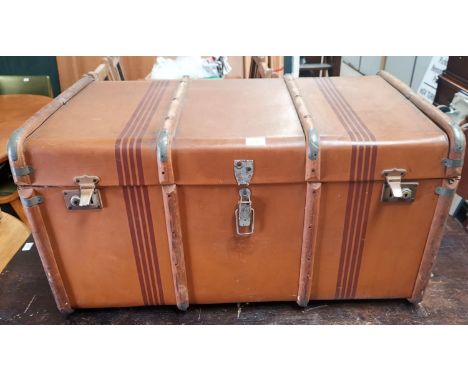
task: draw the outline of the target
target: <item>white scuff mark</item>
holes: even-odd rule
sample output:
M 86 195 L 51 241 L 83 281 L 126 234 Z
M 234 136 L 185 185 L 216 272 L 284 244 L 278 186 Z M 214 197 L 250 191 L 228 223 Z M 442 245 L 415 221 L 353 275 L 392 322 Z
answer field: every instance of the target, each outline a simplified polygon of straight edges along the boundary
M 237 304 L 238 308 L 237 315 L 237 319 L 239 319 L 241 314 L 242 308 L 241 309 L 241 304 L 239 303 Z
M 303 310 L 303 314 L 305 312 L 309 312 L 309 311 L 318 309 L 329 306 L 327 305 L 318 305 L 320 306 L 310 307 L 312 308 L 307 308 Z
M 24 314 L 26 313 L 34 301 L 36 297 L 36 295 L 34 295 L 27 306 L 23 313 Z
M 25 243 L 22 249 L 22 251 L 27 251 L 31 250 L 32 246 L 33 248 L 34 243 L 32 242 L 29 242 Z

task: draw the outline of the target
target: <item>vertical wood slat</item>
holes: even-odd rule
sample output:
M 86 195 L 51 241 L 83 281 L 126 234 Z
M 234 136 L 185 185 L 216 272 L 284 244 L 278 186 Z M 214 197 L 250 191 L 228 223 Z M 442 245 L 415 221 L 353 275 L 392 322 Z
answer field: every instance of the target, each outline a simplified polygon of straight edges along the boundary
M 171 153 L 172 141 L 177 125 L 180 112 L 188 83 L 188 77 L 184 77 L 180 82 L 168 110 L 161 133 L 165 131 L 167 139 L 166 144 L 167 157 L 163 160 L 158 153 L 158 162 L 159 180 L 162 187 L 162 191 L 167 234 L 170 255 L 174 289 L 177 307 L 183 311 L 188 310 L 189 302 L 187 280 L 183 244 L 179 204 L 178 200 L 177 187 L 174 183 L 174 176 L 172 164 L 172 157 Z
M 418 303 L 422 301 L 424 293 L 430 278 L 431 274 L 441 243 L 445 225 L 453 199 L 453 195 L 451 196 L 439 196 L 428 236 L 424 250 L 420 266 L 413 290 L 412 295 L 408 300 L 413 303 Z M 458 178 L 450 180 L 444 179 L 441 186 L 446 189 L 455 191 L 459 182 Z
M 42 206 L 40 204 L 30 207 L 25 207 L 24 210 L 30 224 L 33 237 L 50 286 L 58 309 L 61 313 L 68 314 L 73 312 L 72 304 L 64 284 L 59 267 L 57 263 L 52 244 L 50 240 L 49 233 L 45 224 L 42 210 Z M 19 193 L 22 198 L 27 199 L 37 195 L 33 189 L 20 189 Z
M 294 105 L 304 133 L 306 142 L 306 150 L 309 151 L 309 133 L 314 128 L 311 115 L 308 110 L 298 88 L 296 83 L 291 75 L 285 75 L 284 80 Z M 320 152 L 315 160 L 306 159 L 306 166 L 305 177 L 306 181 L 311 181 L 320 179 L 320 163 L 321 157 Z
M 308 182 L 307 184 L 304 223 L 302 244 L 301 253 L 301 260 L 298 291 L 297 302 L 300 307 L 306 307 L 310 299 L 311 289 L 313 278 L 313 270 L 317 244 L 318 225 L 321 190 L 321 184 Z
M 167 234 L 169 245 L 169 249 L 175 294 L 177 307 L 183 311 L 187 310 L 189 303 L 187 281 L 183 246 L 179 207 L 177 191 L 177 186 L 174 184 L 162 186 L 162 190 L 165 214 Z

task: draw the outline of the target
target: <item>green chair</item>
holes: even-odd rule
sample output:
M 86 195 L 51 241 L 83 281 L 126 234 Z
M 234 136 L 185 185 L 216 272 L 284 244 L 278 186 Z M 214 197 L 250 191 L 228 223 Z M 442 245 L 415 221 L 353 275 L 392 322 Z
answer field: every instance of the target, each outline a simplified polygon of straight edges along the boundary
M 27 76 L 5 75 L 0 75 L 0 95 L 11 94 L 25 94 L 42 95 L 46 96 L 53 97 L 53 95 L 50 77 L 46 75 L 42 76 Z

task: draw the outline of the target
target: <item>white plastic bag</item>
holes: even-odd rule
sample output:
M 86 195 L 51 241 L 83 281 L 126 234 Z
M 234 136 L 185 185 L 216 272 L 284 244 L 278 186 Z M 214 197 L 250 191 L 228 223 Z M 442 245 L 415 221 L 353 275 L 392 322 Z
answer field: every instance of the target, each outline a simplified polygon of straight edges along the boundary
M 228 73 L 231 69 L 227 61 L 226 57 L 216 57 L 215 60 L 204 58 L 197 56 L 180 56 L 174 59 L 159 57 L 153 67 L 151 75 L 151 79 L 179 79 L 184 76 L 188 76 L 193 79 L 210 78 L 219 78 Z

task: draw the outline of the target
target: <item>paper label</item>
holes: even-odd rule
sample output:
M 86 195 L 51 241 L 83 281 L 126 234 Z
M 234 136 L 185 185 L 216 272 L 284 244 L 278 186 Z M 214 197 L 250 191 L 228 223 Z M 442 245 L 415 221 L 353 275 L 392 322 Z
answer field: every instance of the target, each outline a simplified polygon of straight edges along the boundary
M 247 146 L 266 146 L 266 137 L 262 136 L 264 137 L 247 137 L 245 142 Z

